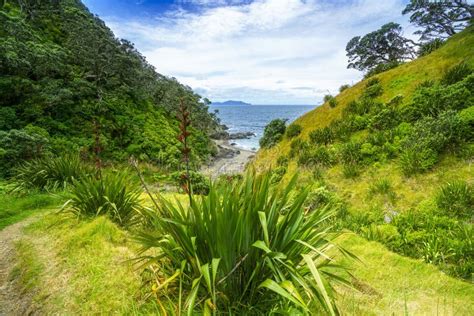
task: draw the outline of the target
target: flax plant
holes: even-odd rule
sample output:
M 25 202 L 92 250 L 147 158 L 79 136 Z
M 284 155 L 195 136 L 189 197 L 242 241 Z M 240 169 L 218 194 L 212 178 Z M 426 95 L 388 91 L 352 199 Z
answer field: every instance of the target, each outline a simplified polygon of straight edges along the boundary
M 153 294 L 162 306 L 173 306 L 173 313 L 180 314 L 186 312 L 190 315 L 195 313 L 214 314 L 220 313 L 241 314 L 265 314 L 271 311 L 298 311 L 305 314 L 315 313 L 338 314 L 335 298 L 334 283 L 348 284 L 346 270 L 334 262 L 333 257 L 336 253 L 350 254 L 331 243 L 337 234 L 331 232 L 330 218 L 335 214 L 329 207 L 308 212 L 303 206 L 308 194 L 307 190 L 295 191 L 296 176 L 285 186 L 272 186 L 269 174 L 258 175 L 250 170 L 242 181 L 220 186 L 211 185 L 208 196 L 191 196 L 192 202 L 188 205 L 158 197 L 157 209 L 150 210 L 145 214 L 152 227 L 137 233 L 136 240 L 142 245 L 142 254 L 140 258 L 146 266 L 153 267 Z

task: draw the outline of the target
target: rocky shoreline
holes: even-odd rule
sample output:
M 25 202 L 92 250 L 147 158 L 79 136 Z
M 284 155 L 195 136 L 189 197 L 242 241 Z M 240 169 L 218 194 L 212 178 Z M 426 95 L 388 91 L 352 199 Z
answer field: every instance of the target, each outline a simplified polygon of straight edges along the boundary
M 205 174 L 214 178 L 224 174 L 235 174 L 244 172 L 245 168 L 247 164 L 255 155 L 256 151 L 245 150 L 237 147 L 229 142 L 229 139 L 219 139 L 214 141 L 218 148 L 218 154 L 206 165 L 202 167 L 201 172 Z

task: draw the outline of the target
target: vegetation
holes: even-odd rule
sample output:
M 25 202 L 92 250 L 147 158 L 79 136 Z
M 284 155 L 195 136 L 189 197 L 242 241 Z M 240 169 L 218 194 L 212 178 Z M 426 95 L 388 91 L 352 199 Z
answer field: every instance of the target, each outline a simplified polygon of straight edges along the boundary
M 286 136 L 289 138 L 293 138 L 299 135 L 300 134 L 302 129 L 300 125 L 296 124 L 291 124 L 287 127 L 286 132 Z
M 79 180 L 75 181 L 71 192 L 72 198 L 63 206 L 63 210 L 68 211 L 80 218 L 95 217 L 104 215 L 109 217 L 113 221 L 119 225 L 126 226 L 130 226 L 136 223 L 141 213 L 141 208 L 140 199 L 141 189 L 137 182 L 132 179 L 127 172 L 109 172 L 97 177 L 84 177 Z
M 215 115 L 208 112 L 208 103 L 190 89 L 171 79 L 158 74 L 129 41 L 116 39 L 113 34 L 98 17 L 93 16 L 80 1 L 26 1 L 8 0 L 0 5 L 0 71 L 2 75 L 0 83 L 0 177 L 10 177 L 13 166 L 22 161 L 41 157 L 50 153 L 59 154 L 79 152 L 85 157 L 94 155 L 96 145 L 92 139 L 96 136 L 100 141 L 101 159 L 117 161 L 126 161 L 130 155 L 163 167 L 174 169 L 179 168 L 181 163 L 176 136 L 179 132 L 178 122 L 176 118 L 180 99 L 188 105 L 191 115 L 193 136 L 189 139 L 193 146 L 192 159 L 194 163 L 201 163 L 216 151 L 208 136 L 219 125 Z
M 343 277 L 334 274 L 339 268 L 329 258 L 329 251 L 332 247 L 329 220 L 334 214 L 331 209 L 317 209 L 306 215 L 303 206 L 308 192 L 295 192 L 296 176 L 284 187 L 272 187 L 270 174 L 258 175 L 249 172 L 241 183 L 223 187 L 211 187 L 208 195 L 199 199 L 193 198 L 189 207 L 183 206 L 179 201 L 175 204 L 163 199 L 156 204 L 157 210 L 147 213 L 153 228 L 152 233 L 146 230 L 137 237 L 144 250 L 157 249 L 158 256 L 144 257 L 151 264 L 157 263 L 156 274 L 151 281 L 158 290 L 154 293 L 159 301 L 178 302 L 178 315 L 186 310 L 190 314 L 200 309 L 203 313 L 226 311 L 257 313 L 289 308 L 308 312 L 317 310 L 332 314 L 337 311 L 333 287 L 335 282 L 348 283 Z M 166 262 L 160 263 L 161 258 L 166 258 Z
M 424 57 L 370 77 L 351 87 L 335 97 L 338 103 L 336 109 L 325 104 L 294 122 L 302 126 L 302 131 L 299 137 L 291 142 L 285 139 L 273 148 L 265 149 L 259 153 L 254 164 L 257 168 L 272 165 L 278 157 L 287 156 L 288 160 L 283 182 L 288 180 L 288 175 L 300 173 L 304 180 L 302 184 L 311 184 L 324 187 L 329 190 L 332 202 L 344 205 L 338 212 L 338 227 L 352 230 L 368 239 L 382 243 L 392 251 L 436 265 L 445 272 L 456 277 L 470 279 L 473 272 L 471 233 L 472 235 L 472 172 L 471 167 L 473 134 L 472 87 L 474 59 L 468 48 L 474 45 L 471 27 L 446 41 L 442 46 Z M 324 163 L 321 153 L 333 153 L 331 163 Z
M 264 130 L 264 134 L 260 141 L 260 146 L 263 148 L 269 148 L 275 145 L 282 140 L 284 134 L 286 129 L 286 121 L 288 120 L 282 119 L 275 119 L 268 123 Z

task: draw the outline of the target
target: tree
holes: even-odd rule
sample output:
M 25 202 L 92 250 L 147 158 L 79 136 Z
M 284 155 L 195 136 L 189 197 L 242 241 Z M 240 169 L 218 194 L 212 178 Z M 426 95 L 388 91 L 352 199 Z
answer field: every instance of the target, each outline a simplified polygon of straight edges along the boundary
M 265 127 L 263 136 L 259 141 L 261 148 L 269 148 L 275 145 L 282 139 L 286 129 L 286 125 L 287 119 L 274 119 Z
M 410 14 L 410 22 L 422 28 L 414 33 L 421 35 L 420 40 L 425 41 L 435 38 L 446 38 L 453 35 L 466 27 L 474 18 L 474 6 L 469 4 L 464 0 L 440 1 L 416 0 L 411 0 L 410 2 L 402 12 L 403 15 Z
M 378 30 L 369 33 L 362 37 L 358 36 L 351 39 L 346 46 L 346 50 L 349 61 L 348 68 L 352 68 L 364 71 L 369 71 L 380 65 L 384 65 L 397 64 L 405 60 L 414 58 L 415 54 L 414 47 L 416 45 L 413 41 L 402 36 L 402 29 L 399 24 L 391 22 L 384 25 Z

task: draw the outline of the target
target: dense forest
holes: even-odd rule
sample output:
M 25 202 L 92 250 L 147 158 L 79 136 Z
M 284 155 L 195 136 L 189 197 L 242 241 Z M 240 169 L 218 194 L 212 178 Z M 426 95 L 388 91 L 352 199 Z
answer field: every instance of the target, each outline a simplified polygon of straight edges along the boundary
M 208 113 L 208 101 L 196 94 L 188 87 L 182 85 L 174 79 L 159 74 L 134 47 L 130 41 L 116 38 L 110 29 L 97 17 L 91 14 L 80 1 L 29 1 L 19 0 L 2 2 L 0 12 L 0 137 L 0 175 L 11 176 L 11 167 L 19 161 L 44 156 L 69 152 L 79 152 L 85 157 L 90 157 L 92 153 L 100 152 L 101 158 L 113 161 L 124 161 L 131 155 L 166 168 L 176 169 L 181 165 L 178 139 L 179 125 L 176 117 L 180 102 L 183 101 L 191 113 L 192 133 L 190 140 L 193 150 L 193 161 L 200 164 L 216 151 L 208 136 L 218 125 L 215 115 Z

